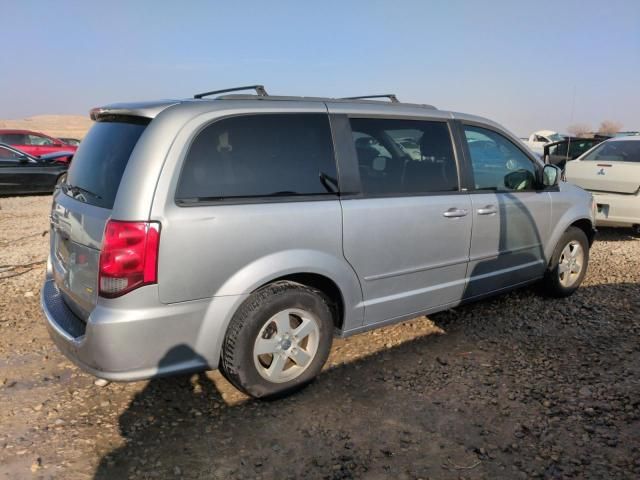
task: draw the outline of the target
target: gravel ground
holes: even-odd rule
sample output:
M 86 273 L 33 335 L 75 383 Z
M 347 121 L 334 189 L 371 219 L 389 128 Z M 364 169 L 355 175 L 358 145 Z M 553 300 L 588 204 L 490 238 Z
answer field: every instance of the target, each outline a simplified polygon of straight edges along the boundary
M 38 306 L 38 294 L 49 237 L 45 236 L 50 196 L 0 199 L 0 478 L 121 479 L 132 478 L 328 478 L 425 478 L 640 478 L 640 242 L 625 231 L 604 230 L 593 248 L 590 269 L 583 287 L 568 300 L 542 299 L 532 287 L 493 299 L 335 342 L 327 369 L 311 387 L 289 398 L 272 402 L 250 401 L 235 390 L 216 372 L 191 376 L 100 387 L 64 358 L 49 341 Z

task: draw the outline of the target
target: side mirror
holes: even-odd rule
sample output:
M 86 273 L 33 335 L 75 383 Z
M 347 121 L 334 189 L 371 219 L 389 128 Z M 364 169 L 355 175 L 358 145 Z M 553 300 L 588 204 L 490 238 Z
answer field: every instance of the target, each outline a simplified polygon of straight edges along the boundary
M 27 156 L 23 155 L 21 155 L 18 159 L 20 163 L 28 163 L 29 160 Z
M 561 177 L 562 172 L 560 168 L 555 165 L 551 164 L 546 164 L 543 169 L 543 185 L 546 187 L 552 187 L 558 185 Z

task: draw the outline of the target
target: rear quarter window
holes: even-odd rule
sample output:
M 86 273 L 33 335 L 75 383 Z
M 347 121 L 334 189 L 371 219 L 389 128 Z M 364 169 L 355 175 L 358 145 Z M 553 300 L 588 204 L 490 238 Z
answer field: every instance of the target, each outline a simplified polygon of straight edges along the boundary
M 115 201 L 116 195 L 125 169 L 134 148 L 149 121 L 145 119 L 131 119 L 127 121 L 101 121 L 94 124 L 78 148 L 74 156 L 68 173 L 67 184 L 69 188 L 64 190 L 69 194 L 85 202 L 99 207 L 111 209 Z
M 179 204 L 249 197 L 274 197 L 328 195 L 337 193 L 337 174 L 332 145 L 328 116 L 324 114 L 262 114 L 232 117 L 220 120 L 204 128 L 196 137 L 187 153 L 176 193 L 176 199 Z

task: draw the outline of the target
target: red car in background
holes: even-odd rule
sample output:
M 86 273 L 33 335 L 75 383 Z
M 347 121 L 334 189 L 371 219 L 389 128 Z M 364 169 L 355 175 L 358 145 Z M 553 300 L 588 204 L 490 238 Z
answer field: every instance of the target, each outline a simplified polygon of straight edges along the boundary
M 76 152 L 77 146 L 70 145 L 65 143 L 60 140 L 44 134 L 43 133 L 26 130 L 6 129 L 0 129 L 0 143 L 8 144 L 25 152 L 31 155 L 38 157 L 42 155 L 63 151 L 71 151 Z M 67 157 L 61 160 L 68 162 L 71 157 Z

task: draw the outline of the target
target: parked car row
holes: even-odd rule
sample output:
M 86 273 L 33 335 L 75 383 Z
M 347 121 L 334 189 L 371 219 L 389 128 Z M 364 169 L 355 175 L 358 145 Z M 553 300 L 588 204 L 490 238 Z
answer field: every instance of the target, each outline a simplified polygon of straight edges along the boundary
M 544 146 L 543 159 L 545 163 L 555 165 L 564 170 L 566 180 L 579 186 L 592 193 L 597 204 L 596 221 L 597 226 L 620 227 L 630 227 L 640 234 L 640 136 L 632 132 L 622 132 L 614 137 L 598 136 L 590 138 L 566 137 L 560 141 L 549 143 Z
M 110 105 L 92 110 L 94 124 L 79 150 L 56 139 L 37 140 L 27 131 L 0 132 L 4 139 L 56 150 L 34 154 L 0 143 L 0 193 L 53 192 L 50 253 L 41 301 L 51 336 L 62 351 L 81 367 L 102 378 L 125 381 L 218 367 L 235 387 L 255 397 L 279 396 L 303 387 L 317 375 L 328 355 L 334 332 L 343 337 L 419 315 L 443 310 L 538 281 L 551 296 L 569 296 L 580 286 L 587 268 L 596 225 L 640 225 L 640 136 L 607 140 L 554 137 L 555 132 L 537 132 L 530 141 L 544 143 L 543 162 L 502 126 L 477 116 L 442 111 L 430 106 L 355 99 L 271 97 L 260 86 L 257 96 L 223 96 L 209 101 L 196 94 L 196 100 Z M 592 193 L 560 180 L 566 163 L 566 178 Z
M 602 142 L 608 138 L 604 137 L 584 138 L 576 137 L 566 137 L 562 140 L 549 143 L 543 146 L 543 161 L 548 164 L 553 164 L 564 170 L 567 161 L 572 160 L 577 158 L 594 146 Z
M 0 195 L 7 195 L 52 192 L 56 186 L 63 180 L 68 168 L 68 158 L 74 154 L 70 151 L 61 151 L 48 153 L 37 157 L 5 144 L 0 143 Z
M 600 143 L 576 159 L 567 162 L 565 175 L 567 180 L 591 192 L 595 199 L 597 206 L 596 219 L 597 225 L 617 227 L 631 227 L 640 234 L 640 136 L 621 136 L 612 138 Z
M 523 142 L 535 153 L 542 156 L 544 146 L 551 143 L 556 142 L 562 141 L 564 137 L 558 133 L 554 131 L 548 130 L 541 130 L 532 133 L 528 138 L 522 138 Z
M 75 152 L 78 147 L 79 141 L 75 139 L 66 139 L 72 142 L 78 143 L 68 143 L 61 139 L 55 138 L 45 134 L 28 130 L 4 129 L 0 129 L 0 143 L 12 146 L 34 157 L 39 157 L 46 154 L 60 152 Z M 72 155 L 68 155 L 59 159 L 59 161 L 64 161 L 69 162 Z

